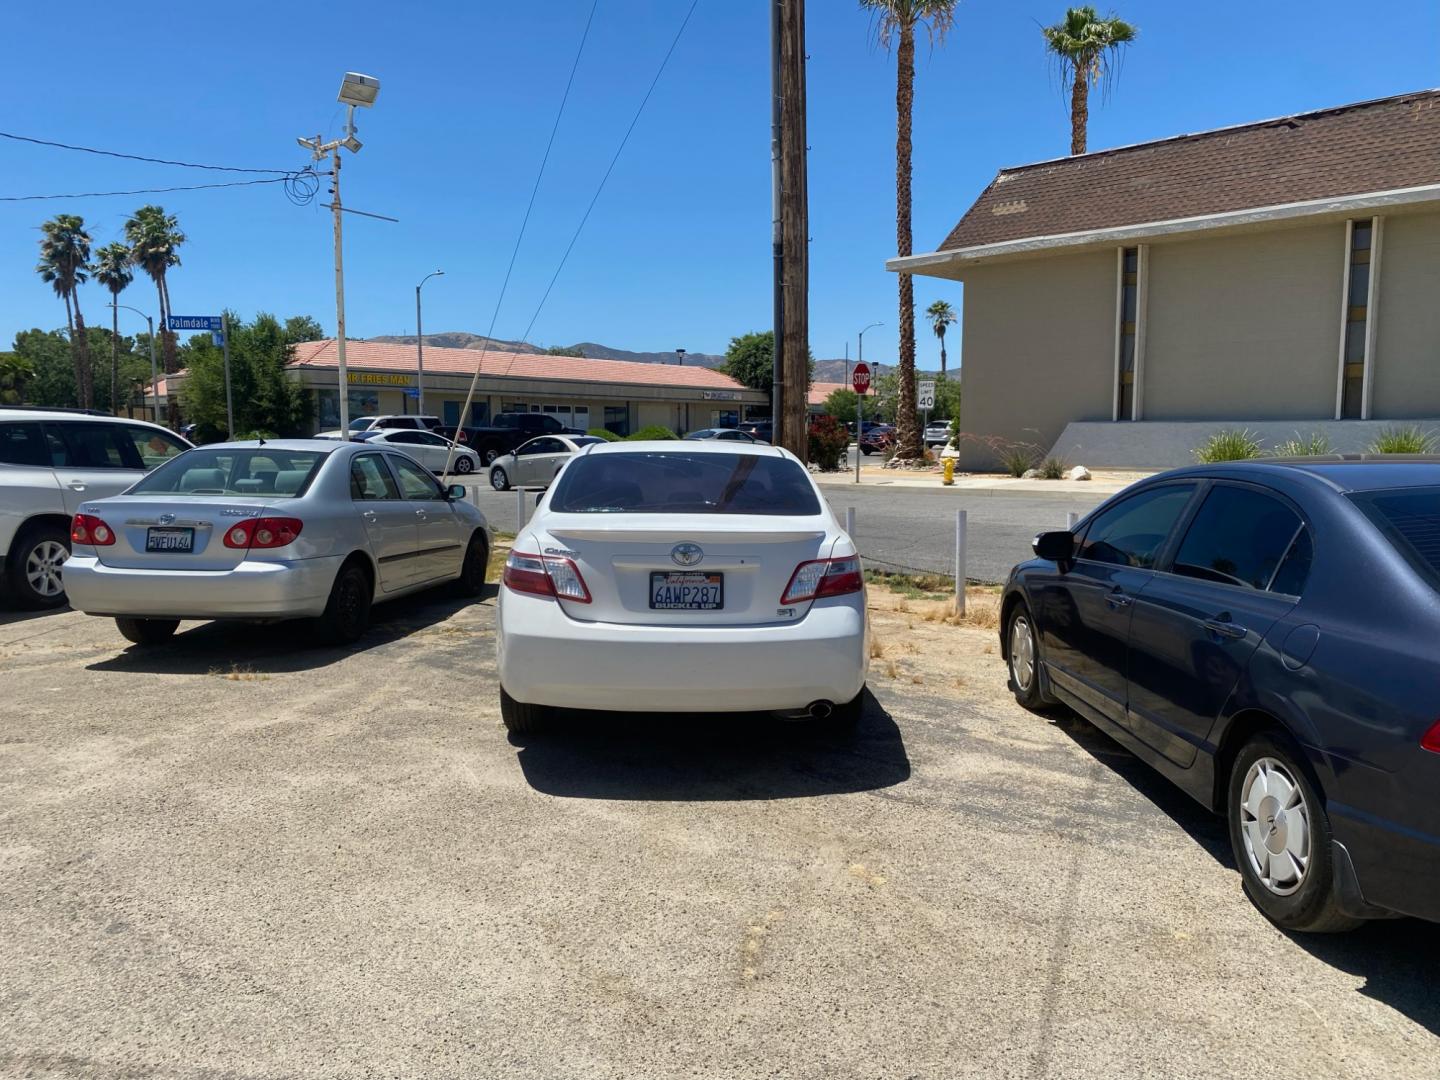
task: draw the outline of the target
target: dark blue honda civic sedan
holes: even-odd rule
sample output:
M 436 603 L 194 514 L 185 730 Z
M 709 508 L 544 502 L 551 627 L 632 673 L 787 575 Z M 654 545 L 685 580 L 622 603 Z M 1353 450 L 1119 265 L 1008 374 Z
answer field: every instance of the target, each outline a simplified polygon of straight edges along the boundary
M 1028 708 L 1067 704 L 1227 820 L 1234 853 L 1249 899 L 1278 926 L 1295 931 L 1342 931 L 1367 918 L 1404 914 L 1440 921 L 1440 461 L 1269 461 L 1185 468 L 1156 476 L 1120 492 L 1068 531 L 1043 533 L 1034 542 L 1037 557 L 1013 569 L 1002 599 L 1001 641 L 1015 695 Z

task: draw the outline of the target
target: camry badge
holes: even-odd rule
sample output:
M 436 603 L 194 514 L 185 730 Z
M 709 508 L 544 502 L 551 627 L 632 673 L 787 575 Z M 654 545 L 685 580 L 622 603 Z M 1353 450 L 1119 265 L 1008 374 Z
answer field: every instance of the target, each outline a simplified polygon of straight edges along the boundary
M 672 547 L 671 558 L 676 564 L 685 567 L 695 566 L 703 560 L 703 550 L 695 543 L 682 543 Z

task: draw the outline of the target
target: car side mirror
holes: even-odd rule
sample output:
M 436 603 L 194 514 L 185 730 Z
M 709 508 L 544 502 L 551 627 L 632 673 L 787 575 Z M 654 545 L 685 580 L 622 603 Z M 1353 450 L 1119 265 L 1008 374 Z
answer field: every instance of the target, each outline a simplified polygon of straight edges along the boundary
M 467 496 L 466 488 L 460 484 L 452 484 L 447 487 L 445 495 L 448 501 L 464 501 Z
M 1038 558 L 1059 562 L 1069 561 L 1075 557 L 1075 535 L 1067 530 L 1045 531 L 1037 535 L 1032 542 L 1033 551 Z

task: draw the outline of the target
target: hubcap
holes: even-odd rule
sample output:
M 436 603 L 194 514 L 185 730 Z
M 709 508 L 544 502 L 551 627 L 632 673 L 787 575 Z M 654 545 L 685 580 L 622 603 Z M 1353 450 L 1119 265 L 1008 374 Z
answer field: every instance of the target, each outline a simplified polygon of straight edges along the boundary
M 64 545 L 56 541 L 48 540 L 37 545 L 30 551 L 25 564 L 25 574 L 28 585 L 39 595 L 48 599 L 63 593 L 62 566 L 70 554 Z
M 1018 688 L 1023 692 L 1029 690 L 1035 674 L 1035 653 L 1033 639 L 1027 618 L 1022 614 L 1013 619 L 1010 638 L 1010 652 L 1012 676 Z
M 1254 763 L 1247 772 L 1241 792 L 1240 820 L 1245 849 L 1252 871 L 1271 892 L 1283 896 L 1291 895 L 1303 885 L 1311 853 L 1310 811 L 1301 787 L 1287 766 L 1276 759 L 1265 757 Z
M 503 471 L 499 470 L 492 471 L 490 479 L 493 487 L 498 490 L 503 490 L 505 485 L 506 481 Z

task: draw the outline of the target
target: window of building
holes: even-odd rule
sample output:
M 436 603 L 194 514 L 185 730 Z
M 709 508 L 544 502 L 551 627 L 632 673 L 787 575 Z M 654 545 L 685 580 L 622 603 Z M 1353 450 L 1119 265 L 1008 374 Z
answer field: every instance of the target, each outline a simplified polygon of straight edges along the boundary
M 1342 365 L 1340 419 L 1358 419 L 1364 416 L 1364 383 L 1368 333 L 1368 304 L 1374 232 L 1372 219 L 1351 222 L 1349 256 L 1347 268 L 1343 354 Z
M 1132 420 L 1135 414 L 1136 356 L 1139 310 L 1139 284 L 1140 252 L 1138 248 L 1124 248 L 1121 261 L 1122 269 L 1119 321 L 1119 350 L 1117 398 L 1117 420 Z
M 630 433 L 629 424 L 629 411 L 628 406 L 612 406 L 606 405 L 604 413 L 604 423 L 605 429 L 617 435 L 626 436 Z
M 1173 564 L 1174 574 L 1260 590 L 1268 589 L 1303 527 L 1298 515 L 1279 499 L 1248 488 L 1220 484 L 1211 490 L 1192 521 Z M 1286 591 L 1297 592 L 1304 579 L 1297 565 L 1287 574 Z
M 1162 546 L 1195 491 L 1194 483 L 1164 485 L 1148 489 L 1122 501 L 1094 519 L 1088 527 L 1077 557 L 1084 560 L 1146 569 L 1153 568 Z
M 524 413 L 529 411 L 529 407 L 527 404 L 518 402 L 503 402 L 501 412 L 512 413 Z

